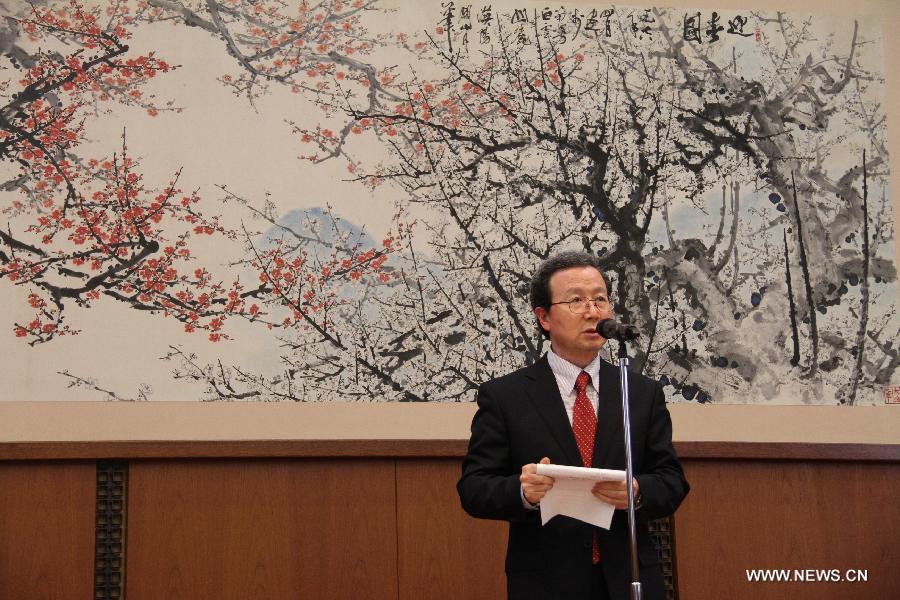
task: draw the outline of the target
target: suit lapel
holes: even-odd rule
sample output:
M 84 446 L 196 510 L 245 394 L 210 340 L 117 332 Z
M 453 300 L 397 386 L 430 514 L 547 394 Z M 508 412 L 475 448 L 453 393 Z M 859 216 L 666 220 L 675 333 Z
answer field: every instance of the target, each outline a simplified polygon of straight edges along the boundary
M 620 375 L 618 368 L 601 359 L 600 364 L 598 394 L 598 420 L 592 462 L 593 466 L 603 468 L 617 468 L 624 463 L 623 436 Z
M 550 433 L 561 449 L 567 460 L 568 464 L 580 466 L 582 464 L 575 437 L 564 407 L 556 380 L 545 355 L 526 372 L 526 377 L 530 380 L 532 385 L 528 387 L 527 394 L 534 407 L 545 422 Z

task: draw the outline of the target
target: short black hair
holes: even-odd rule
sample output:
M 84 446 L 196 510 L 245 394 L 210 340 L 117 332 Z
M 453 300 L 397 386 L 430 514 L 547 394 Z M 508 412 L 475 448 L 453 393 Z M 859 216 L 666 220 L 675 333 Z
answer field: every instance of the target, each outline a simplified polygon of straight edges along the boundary
M 587 267 L 593 267 L 599 272 L 609 293 L 609 283 L 603 271 L 599 258 L 593 254 L 581 251 L 564 251 L 547 258 L 537 268 L 531 280 L 529 297 L 532 309 L 539 307 L 549 309 L 552 301 L 550 286 L 550 280 L 553 274 L 559 271 L 572 268 Z M 548 335 L 538 321 L 538 327 L 545 336 Z

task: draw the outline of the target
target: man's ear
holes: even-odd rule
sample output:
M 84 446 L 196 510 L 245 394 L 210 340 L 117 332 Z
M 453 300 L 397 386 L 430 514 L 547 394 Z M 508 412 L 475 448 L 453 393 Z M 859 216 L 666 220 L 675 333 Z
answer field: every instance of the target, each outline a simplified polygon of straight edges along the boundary
M 549 331 L 551 329 L 548 325 L 548 318 L 547 309 L 541 306 L 534 308 L 533 311 L 541 326 L 545 331 Z

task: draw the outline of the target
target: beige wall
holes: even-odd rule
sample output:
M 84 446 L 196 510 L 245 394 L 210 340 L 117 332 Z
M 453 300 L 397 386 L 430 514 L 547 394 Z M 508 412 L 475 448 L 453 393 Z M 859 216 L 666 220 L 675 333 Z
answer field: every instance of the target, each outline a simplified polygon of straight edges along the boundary
M 0 442 L 23 441 L 110 440 L 343 439 L 467 439 L 468 425 L 475 408 L 470 404 L 457 405 L 243 404 L 164 403 L 131 404 L 42 402 L 38 403 L 0 402 Z M 676 439 L 683 441 L 777 441 L 900 444 L 900 405 L 875 407 L 692 405 L 672 405 Z M 771 0 L 667 0 L 659 4 L 701 8 L 745 8 L 843 14 L 874 14 L 882 16 L 886 57 L 888 120 L 891 131 L 889 142 L 894 173 L 900 153 L 900 135 L 896 131 L 900 118 L 900 78 L 896 77 L 900 66 L 900 41 L 894 32 L 900 31 L 900 4 L 892 0 L 858 0 L 851 2 L 797 0 L 790 2 Z M 900 214 L 898 195 L 893 193 L 895 215 Z M 643 2 L 629 2 L 635 5 L 651 5 Z
M 470 421 L 475 410 L 474 403 L 452 404 L 414 404 L 379 403 L 369 404 L 330 403 L 325 404 L 160 402 L 156 403 L 43 402 L 39 403 L 0 403 L 0 443 L 27 441 L 211 440 L 370 439 L 420 439 L 463 440 L 468 438 Z M 699 405 L 676 404 L 671 407 L 676 441 L 779 442 L 900 444 L 900 406 L 867 407 Z

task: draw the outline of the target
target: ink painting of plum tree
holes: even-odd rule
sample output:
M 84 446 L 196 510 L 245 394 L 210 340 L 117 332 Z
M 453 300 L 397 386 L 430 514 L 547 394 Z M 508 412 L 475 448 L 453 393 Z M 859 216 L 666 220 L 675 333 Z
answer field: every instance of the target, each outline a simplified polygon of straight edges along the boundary
M 662 380 L 670 402 L 879 405 L 900 385 L 895 245 L 887 137 L 883 33 L 876 16 L 556 3 L 360 0 L 36 0 L 3 3 L 0 132 L 0 292 L 4 298 L 0 337 L 7 368 L 6 400 L 114 400 L 470 402 L 480 382 L 535 362 L 548 348 L 527 302 L 531 272 L 546 257 L 568 248 L 594 253 L 604 266 L 617 315 L 643 334 L 630 348 L 633 369 Z

